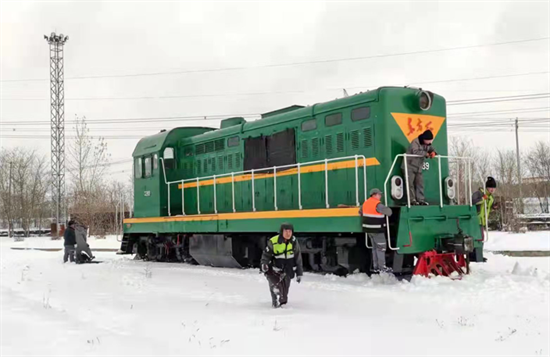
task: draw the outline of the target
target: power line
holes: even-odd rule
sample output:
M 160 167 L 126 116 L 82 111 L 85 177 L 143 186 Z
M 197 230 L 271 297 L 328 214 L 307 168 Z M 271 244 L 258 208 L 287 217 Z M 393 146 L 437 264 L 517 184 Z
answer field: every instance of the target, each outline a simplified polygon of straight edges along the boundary
M 449 106 L 455 105 L 476 104 L 480 104 L 500 102 L 518 101 L 525 100 L 532 100 L 550 98 L 550 93 L 540 93 L 538 94 L 523 95 L 513 96 L 489 97 L 485 98 L 471 99 L 460 100 L 448 101 L 447 104 Z
M 247 114 L 234 114 L 222 115 L 222 114 L 203 116 L 183 116 L 161 117 L 135 118 L 112 118 L 89 120 L 85 121 L 87 125 L 124 123 L 148 123 L 152 122 L 156 123 L 162 121 L 187 121 L 202 122 L 207 121 L 220 120 L 234 116 L 251 117 L 256 117 L 251 119 L 257 119 L 262 115 L 259 113 L 251 113 Z M 538 94 L 511 96 L 490 97 L 484 98 L 477 98 L 462 100 L 448 101 L 447 105 L 483 104 L 487 103 L 525 100 L 544 99 L 550 97 L 550 93 L 538 93 Z M 0 125 L 50 125 L 50 121 L 38 121 L 6 120 L 0 119 Z M 68 121 L 69 124 L 77 124 L 77 121 Z
M 461 112 L 449 114 L 447 118 L 458 117 L 458 116 L 465 117 L 470 116 L 474 117 L 480 115 L 496 115 L 504 113 L 522 113 L 533 112 L 546 111 L 550 110 L 550 107 L 529 107 L 527 108 L 520 108 L 504 110 L 479 111 L 471 112 Z
M 50 140 L 50 136 L 40 135 L 8 135 L 0 134 L 0 138 L 13 139 L 46 139 Z M 126 136 L 106 136 L 102 135 L 97 137 L 102 137 L 102 138 L 111 140 L 112 139 L 141 139 L 145 136 L 142 135 Z M 66 138 L 75 138 L 77 137 L 71 136 L 66 136 Z M 93 138 L 97 136 L 91 136 L 91 138 Z
M 409 82 L 409 85 L 429 84 L 440 83 L 456 82 L 469 81 L 482 80 L 500 78 L 516 77 L 525 76 L 546 74 L 550 73 L 549 71 L 543 71 L 539 72 L 531 72 L 518 74 L 498 75 L 487 76 L 479 77 L 461 78 L 453 79 L 435 80 L 429 81 L 415 81 Z M 364 86 L 348 87 L 346 86 L 345 88 L 349 89 L 366 88 L 371 86 Z
M 448 124 L 448 127 L 452 128 L 469 127 L 490 127 L 509 126 L 514 125 L 515 118 L 507 118 L 510 122 L 495 121 L 491 122 L 473 122 L 454 124 Z M 541 119 L 528 120 L 530 119 L 517 120 L 524 125 L 538 125 L 546 123 L 550 123 L 550 118 L 539 118 Z
M 247 96 L 275 95 L 284 94 L 292 94 L 313 92 L 342 90 L 342 88 L 352 89 L 361 88 L 366 88 L 367 86 L 354 87 L 340 86 L 341 87 L 326 88 L 322 88 L 311 90 L 300 90 L 252 92 L 238 93 L 225 93 L 203 94 L 174 95 L 156 96 L 121 97 L 97 97 L 65 98 L 66 101 L 103 101 L 112 100 L 116 101 L 125 100 L 158 100 L 207 97 Z M 467 81 L 524 76 L 534 75 L 549 74 L 550 71 L 544 71 L 542 72 L 533 72 L 517 74 L 487 76 L 483 77 L 464 78 L 417 82 L 412 82 L 412 84 L 442 83 L 447 82 Z M 8 98 L 0 98 L 0 101 L 40 101 L 47 100 L 47 98 L 16 98 Z
M 270 68 L 317 64 L 356 61 L 363 60 L 384 58 L 443 52 L 476 48 L 489 47 L 548 40 L 550 37 L 541 37 L 528 39 L 489 43 L 485 44 L 462 46 L 451 47 L 439 49 L 433 49 L 405 52 L 354 57 L 308 61 L 258 65 L 234 67 L 226 67 L 210 69 L 183 70 L 158 72 L 140 73 L 116 75 L 94 75 L 66 77 L 65 80 L 95 79 L 102 78 L 122 78 L 167 75 L 185 74 L 192 73 L 208 73 L 215 72 L 236 71 L 249 69 Z M 43 78 L 35 79 L 9 79 L 0 81 L 5 83 L 14 82 L 31 82 L 48 80 Z
M 198 121 L 196 122 L 219 120 L 232 117 L 260 117 L 262 113 L 250 113 L 248 114 L 221 114 L 201 116 L 181 116 L 159 117 L 126 118 L 106 118 L 90 120 L 86 120 L 86 125 L 122 123 L 154 123 L 162 121 Z M 6 121 L 0 118 L 0 125 L 49 125 L 50 121 L 26 121 L 16 120 Z M 77 124 L 77 121 L 66 121 L 66 123 L 73 124 Z

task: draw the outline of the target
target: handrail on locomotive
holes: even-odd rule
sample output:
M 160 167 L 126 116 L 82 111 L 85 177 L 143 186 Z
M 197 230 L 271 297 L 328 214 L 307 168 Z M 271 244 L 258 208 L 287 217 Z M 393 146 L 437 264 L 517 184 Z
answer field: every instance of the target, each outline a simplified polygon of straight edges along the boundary
M 213 179 L 214 205 L 214 214 L 217 214 L 216 180 L 222 177 L 231 177 L 232 193 L 232 204 L 233 212 L 236 212 L 235 203 L 235 174 L 251 174 L 252 196 L 252 209 L 256 212 L 254 191 L 255 173 L 266 171 L 273 171 L 274 189 L 274 209 L 278 211 L 277 200 L 277 170 L 293 168 L 297 167 L 298 193 L 298 207 L 302 211 L 301 176 L 301 168 L 307 166 L 315 164 L 324 163 L 325 187 L 325 204 L 326 208 L 330 208 L 329 198 L 328 171 L 328 163 L 334 161 L 339 161 L 347 159 L 355 159 L 355 187 L 356 205 L 360 206 L 359 195 L 359 166 L 360 160 L 362 160 L 363 172 L 363 179 L 364 199 L 367 200 L 367 174 L 366 169 L 367 163 L 367 159 L 363 154 L 343 157 L 312 161 L 304 163 L 300 163 L 247 170 L 216 175 L 169 181 L 167 180 L 164 159 L 160 158 L 162 165 L 165 183 L 168 187 L 168 215 L 171 216 L 170 200 L 171 198 L 170 185 L 175 184 L 182 184 L 182 215 L 186 215 L 184 205 L 184 186 L 185 182 L 197 182 L 197 214 L 200 214 L 200 195 L 199 184 L 201 180 Z
M 277 170 L 285 169 L 297 167 L 298 193 L 298 206 L 301 211 L 303 208 L 301 198 L 301 168 L 305 166 L 321 163 L 325 163 L 325 202 L 326 208 L 330 208 L 329 197 L 328 193 L 329 189 L 328 180 L 328 162 L 337 161 L 353 158 L 355 161 L 355 183 L 356 205 L 360 207 L 359 194 L 359 160 L 363 160 L 363 175 L 364 199 L 368 199 L 367 190 L 367 172 L 366 174 L 367 158 L 363 155 L 349 156 L 294 164 L 247 170 L 222 174 L 170 181 L 167 180 L 164 160 L 161 156 L 161 159 L 165 184 L 168 186 L 168 215 L 171 216 L 170 198 L 171 200 L 170 186 L 173 184 L 182 184 L 182 215 L 186 215 L 184 201 L 184 186 L 185 182 L 196 182 L 197 190 L 197 214 L 201 214 L 200 207 L 200 180 L 213 179 L 214 207 L 214 214 L 218 214 L 217 207 L 216 179 L 231 176 L 232 192 L 232 204 L 233 212 L 236 212 L 235 203 L 235 174 L 251 174 L 252 208 L 254 212 L 256 211 L 254 190 L 255 180 L 255 173 L 266 171 L 273 171 L 274 188 L 274 209 L 278 211 L 277 202 Z M 440 207 L 443 207 L 443 195 L 441 171 L 441 159 L 454 160 L 465 162 L 468 180 L 464 179 L 465 201 L 469 196 L 469 206 L 472 207 L 472 194 L 471 179 L 472 158 L 468 157 L 448 156 L 438 155 L 438 172 Z M 387 194 L 387 185 L 398 159 L 408 157 L 423 157 L 419 155 L 403 154 L 396 155 L 386 178 L 383 186 L 385 205 L 388 205 Z M 407 208 L 411 208 L 408 179 L 407 160 L 404 160 L 405 185 L 407 194 Z M 401 248 L 391 246 L 389 218 L 386 216 L 386 220 L 388 247 L 395 251 Z M 482 242 L 488 241 L 488 231 L 487 202 L 485 202 L 485 213 L 486 233 Z M 460 186 L 458 183 L 457 188 L 457 203 L 460 204 Z M 460 179 L 460 164 L 455 175 Z M 366 236 L 365 243 L 368 248 L 373 248 L 368 243 L 368 239 Z
M 454 160 L 460 162 L 464 162 L 468 180 L 464 179 L 465 199 L 467 203 L 469 197 L 469 206 L 472 207 L 472 189 L 471 185 L 472 179 L 471 175 L 472 161 L 471 157 L 437 155 L 438 163 L 439 198 L 441 209 L 443 206 L 443 193 L 442 184 L 441 163 L 441 159 Z M 387 192 L 386 188 L 389 180 L 392 175 L 393 170 L 399 158 L 414 157 L 424 157 L 420 155 L 406 154 L 398 154 L 395 157 L 391 167 L 385 180 L 383 189 L 384 193 L 384 201 L 387 206 Z M 407 160 L 403 159 L 404 167 L 405 180 L 404 184 L 406 188 L 407 195 L 407 208 L 411 207 L 410 201 L 409 182 L 407 166 Z M 399 250 L 399 247 L 392 247 L 390 237 L 390 232 L 389 217 L 386 216 L 386 221 L 388 246 L 392 250 Z M 487 203 L 485 200 L 485 213 L 486 233 L 484 236 L 483 242 L 488 242 L 488 230 Z M 460 204 L 460 183 L 457 186 L 457 204 Z M 460 165 L 458 165 L 456 176 L 460 179 Z

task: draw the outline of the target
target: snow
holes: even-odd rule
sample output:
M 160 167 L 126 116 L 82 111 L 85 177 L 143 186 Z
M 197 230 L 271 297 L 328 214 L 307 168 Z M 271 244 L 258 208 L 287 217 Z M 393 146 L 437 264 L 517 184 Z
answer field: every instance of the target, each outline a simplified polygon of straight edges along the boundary
M 52 240 L 51 237 L 25 237 L 22 241 L 16 242 L 12 239 L 5 237 L 0 237 L 0 244 L 16 248 L 33 249 L 47 249 L 52 248 L 63 249 L 63 239 L 56 240 Z M 104 238 L 97 238 L 93 236 L 89 237 L 87 241 L 91 249 L 107 249 L 118 250 L 122 244 L 117 240 L 117 235 L 109 235 Z M 119 234 L 118 239 L 122 239 Z
M 485 244 L 484 249 L 487 251 L 550 251 L 550 231 L 533 231 L 526 233 L 517 233 L 517 234 L 505 232 L 497 232 L 489 231 L 489 240 Z
M 550 258 L 518 258 L 489 254 L 486 264 L 472 264 L 472 274 L 461 280 L 414 277 L 411 282 L 398 281 L 386 275 L 371 278 L 358 274 L 343 278 L 329 275 L 305 274 L 302 284 L 292 283 L 288 307 L 272 310 L 266 279 L 255 270 L 222 269 L 181 264 L 143 262 L 109 252 L 97 252 L 98 264 L 77 265 L 61 263 L 63 253 L 31 250 L 12 250 L 4 240 L 0 247 L 1 266 L 1 355 L 80 356 L 209 355 L 438 355 L 549 355 Z

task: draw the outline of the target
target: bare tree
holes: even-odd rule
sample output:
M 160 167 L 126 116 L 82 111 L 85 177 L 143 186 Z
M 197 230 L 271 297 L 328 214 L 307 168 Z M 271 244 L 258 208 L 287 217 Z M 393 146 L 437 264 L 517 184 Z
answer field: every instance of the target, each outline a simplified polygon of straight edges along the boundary
M 468 172 L 468 165 L 464 161 L 450 162 L 450 174 L 455 177 L 460 188 L 460 192 L 459 203 L 469 202 L 468 193 L 463 189 L 464 183 L 469 181 L 469 174 L 471 174 L 472 186 L 472 193 L 484 184 L 486 177 L 491 175 L 491 166 L 492 156 L 489 152 L 485 151 L 474 145 L 473 140 L 458 136 L 451 136 L 449 142 L 449 150 L 450 156 L 465 157 L 471 158 L 471 172 Z
M 535 197 L 538 199 L 542 214 L 543 213 L 549 213 L 550 179 L 550 144 L 539 140 L 530 151 L 525 160 L 528 171 L 530 176 L 527 184 L 524 185 L 530 197 Z
M 41 218 L 44 216 L 48 203 L 46 196 L 48 185 L 48 175 L 45 157 L 39 155 L 33 151 L 16 148 L 9 150 L 2 150 L 0 153 L 0 207 L 2 214 L 8 221 L 8 228 L 11 230 L 15 224 L 19 225 L 24 231 L 27 236 L 33 223 L 41 225 Z
M 108 210 L 104 194 L 105 192 L 105 174 L 110 156 L 107 149 L 107 144 L 102 136 L 95 139 L 90 136 L 85 117 L 80 118 L 76 116 L 75 137 L 68 147 L 69 160 L 68 161 L 69 173 L 72 183 L 71 187 L 70 208 L 72 216 L 77 216 L 82 223 L 89 226 L 91 232 L 98 234 L 104 234 L 104 228 L 101 222 L 106 209 Z

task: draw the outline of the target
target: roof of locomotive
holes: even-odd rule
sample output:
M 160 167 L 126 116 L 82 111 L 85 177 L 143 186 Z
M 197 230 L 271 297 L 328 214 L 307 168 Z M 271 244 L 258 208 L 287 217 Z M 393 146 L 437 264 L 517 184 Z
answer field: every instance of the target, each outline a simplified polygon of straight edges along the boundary
M 420 88 L 406 87 L 399 87 L 385 86 L 370 91 L 358 93 L 350 96 L 329 101 L 315 104 L 306 107 L 298 106 L 294 106 L 273 111 L 262 115 L 261 119 L 248 122 L 221 129 L 204 127 L 178 127 L 167 131 L 163 131 L 154 135 L 142 138 L 138 143 L 133 153 L 133 156 L 139 156 L 160 151 L 164 146 L 181 140 L 181 144 L 185 145 L 199 143 L 215 139 L 221 136 L 227 136 L 241 133 L 272 125 L 283 122 L 304 118 L 310 118 L 323 113 L 367 102 L 378 101 L 381 91 L 389 89 L 412 91 L 418 91 Z
M 305 107 L 295 106 L 296 109 L 285 111 L 281 113 L 277 110 L 266 114 L 260 119 L 223 129 L 219 129 L 194 136 L 190 136 L 182 140 L 182 144 L 193 144 L 211 140 L 217 138 L 221 135 L 225 136 L 244 132 L 272 125 L 276 123 L 311 117 L 328 111 L 361 103 L 378 100 L 379 90 L 385 87 L 382 87 L 375 90 L 361 93 L 342 98 Z
M 215 128 L 201 127 L 179 127 L 168 130 L 163 130 L 156 134 L 140 139 L 133 152 L 132 156 L 135 157 L 158 152 L 164 147 L 171 144 L 174 144 L 183 137 L 196 136 L 207 132 L 216 130 Z

